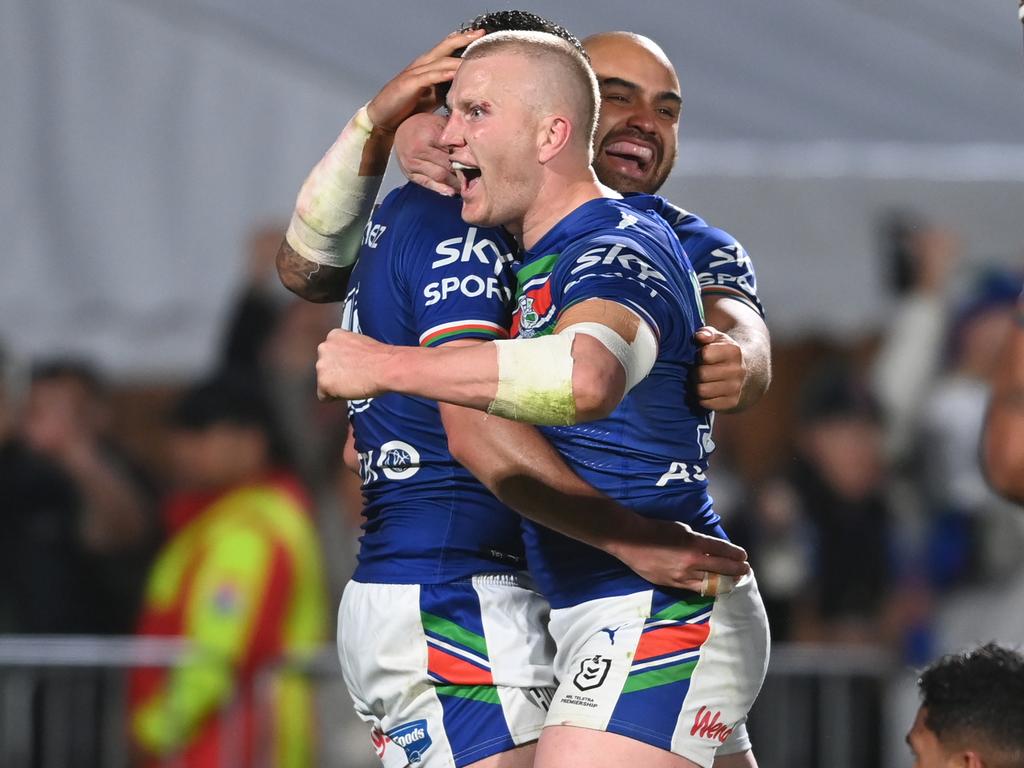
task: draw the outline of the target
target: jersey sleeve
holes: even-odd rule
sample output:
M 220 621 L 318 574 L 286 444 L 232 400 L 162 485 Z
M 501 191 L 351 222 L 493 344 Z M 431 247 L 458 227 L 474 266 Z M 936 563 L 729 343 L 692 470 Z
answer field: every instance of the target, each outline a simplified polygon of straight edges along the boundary
M 422 226 L 410 227 L 402 245 L 400 262 L 408 295 L 413 307 L 413 325 L 420 346 L 438 346 L 457 339 L 490 340 L 508 338 L 514 279 L 511 269 L 513 251 L 509 238 L 494 230 L 468 227 L 457 218 L 447 222 L 422 222 Z
M 652 258 L 646 245 L 633 238 L 609 234 L 588 238 L 583 244 L 574 244 L 559 259 L 554 275 L 553 289 L 561 296 L 558 302 L 562 313 L 571 306 L 587 299 L 599 298 L 619 303 L 633 310 L 648 323 L 659 338 L 670 335 L 682 320 L 695 331 L 693 317 L 679 317 L 678 304 L 672 300 L 673 279 L 678 280 L 678 275 L 668 275 L 658 265 L 658 259 Z M 694 285 L 683 285 L 684 290 L 695 290 Z
M 725 232 L 709 227 L 704 233 L 689 237 L 683 245 L 700 282 L 702 296 L 724 296 L 744 302 L 764 317 L 765 313 L 757 293 L 757 281 L 752 261 L 743 246 Z

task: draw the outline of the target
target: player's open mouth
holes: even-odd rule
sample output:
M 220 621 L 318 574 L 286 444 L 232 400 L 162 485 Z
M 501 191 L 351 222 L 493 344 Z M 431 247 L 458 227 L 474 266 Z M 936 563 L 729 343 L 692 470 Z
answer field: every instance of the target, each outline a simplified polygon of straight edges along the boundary
M 452 169 L 460 183 L 460 194 L 464 196 L 473 190 L 480 178 L 481 172 L 478 167 L 472 166 L 453 160 L 450 164 Z
M 651 166 L 655 156 L 655 150 L 647 144 L 628 139 L 619 139 L 604 145 L 604 152 L 620 170 L 628 175 L 642 177 Z

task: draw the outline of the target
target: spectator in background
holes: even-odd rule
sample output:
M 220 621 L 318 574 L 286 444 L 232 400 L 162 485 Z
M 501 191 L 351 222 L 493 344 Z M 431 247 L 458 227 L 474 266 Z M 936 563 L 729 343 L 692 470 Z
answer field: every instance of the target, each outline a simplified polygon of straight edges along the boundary
M 1020 281 L 1001 271 L 991 270 L 981 275 L 955 313 L 950 334 L 948 364 L 925 399 L 921 431 L 924 490 L 933 531 L 930 558 L 933 580 L 942 587 L 1003 576 L 1018 564 L 1022 541 L 1017 516 L 990 490 L 979 467 L 978 450 L 990 388 L 1001 364 L 1000 353 L 1013 322 L 1014 302 L 1019 291 Z
M 282 286 L 276 271 L 276 253 L 284 237 L 284 228 L 265 226 L 253 229 L 247 242 L 245 280 L 236 295 L 221 342 L 220 367 L 261 382 L 292 465 L 313 497 L 316 523 L 325 548 L 333 554 L 327 562 L 330 592 L 338 598 L 353 569 L 361 518 L 362 497 L 358 475 L 343 468 L 344 438 L 349 427 L 344 403 L 320 402 L 316 396 L 315 366 L 317 347 L 330 330 L 340 324 L 340 305 L 312 303 L 299 299 Z
M 809 621 L 800 631 L 804 639 L 832 642 L 879 642 L 888 596 L 892 594 L 894 578 L 890 555 L 892 515 L 885 492 L 887 475 L 879 407 L 843 360 L 826 360 L 807 378 L 801 394 L 796 439 L 797 459 L 788 480 L 802 516 L 811 523 L 815 544 L 816 559 L 808 597 L 810 601 Z
M 245 282 L 235 300 L 222 341 L 221 368 L 258 376 L 262 381 L 296 469 L 309 486 L 316 489 L 330 483 L 341 462 L 342 439 L 347 423 L 344 407 L 320 402 L 316 398 L 315 368 L 317 346 L 329 331 L 340 324 L 340 307 L 303 301 L 288 292 L 277 278 L 275 256 L 284 236 L 283 228 L 268 226 L 254 229 L 248 241 L 248 259 Z
M 1004 497 L 1019 505 L 1024 505 L 1024 296 L 1018 298 L 1014 325 L 1000 354 L 985 422 L 982 448 L 983 468 L 993 489 Z
M 150 574 L 139 635 L 180 636 L 193 642 L 197 660 L 172 671 L 150 669 L 134 671 L 131 689 L 131 731 L 149 766 L 172 756 L 187 768 L 219 766 L 223 749 L 233 747 L 226 734 L 241 734 L 245 760 L 235 764 L 248 766 L 256 750 L 267 765 L 300 767 L 312 764 L 312 700 L 304 682 L 289 675 L 278 676 L 271 723 L 262 731 L 257 728 L 254 673 L 282 655 L 314 651 L 327 636 L 327 619 L 321 555 L 302 487 L 284 467 L 280 440 L 276 438 L 268 404 L 249 379 L 222 376 L 188 390 L 172 414 L 171 455 L 178 490 L 163 507 L 170 536 Z M 222 708 L 235 699 L 230 726 L 221 717 Z
M 808 611 L 808 597 L 813 580 L 816 560 L 814 530 L 791 483 L 783 478 L 775 477 L 766 481 L 754 491 L 752 503 L 743 506 L 743 512 L 731 527 L 733 540 L 747 550 L 751 560 L 757 564 L 759 588 L 767 610 L 773 642 L 787 642 L 793 640 L 805 625 Z
M 0 528 L 4 532 L 0 539 L 0 634 L 32 634 L 77 633 L 88 631 L 89 619 L 83 582 L 84 561 L 79 534 L 79 498 L 72 478 L 54 461 L 33 451 L 18 434 L 12 400 L 7 391 L 4 360 L 0 355 Z
M 914 768 L 945 768 L 950 765 L 968 768 L 1018 768 L 1024 764 L 1024 658 L 1018 653 L 991 643 L 970 652 L 946 656 L 923 671 L 918 683 L 922 703 L 906 739 L 914 757 Z
M 35 604 L 24 609 L 36 615 L 21 631 L 38 631 L 128 634 L 132 629 L 141 591 L 139 587 L 156 537 L 151 491 L 142 477 L 108 437 L 108 396 L 96 372 L 86 362 L 56 359 L 35 366 L 17 437 L 6 458 L 8 487 L 22 504 L 5 506 L 6 516 L 12 517 L 3 537 L 14 547 L 15 578 L 31 585 Z M 40 544 L 49 536 L 55 549 L 32 556 L 33 543 Z
M 881 229 L 883 267 L 887 273 L 889 289 L 896 302 L 890 314 L 872 372 L 872 388 L 883 410 L 887 453 L 892 460 L 901 465 L 910 461 L 920 420 L 923 398 L 940 369 L 950 312 L 950 279 L 954 269 L 962 259 L 960 239 L 948 230 L 911 213 L 899 211 L 888 213 Z

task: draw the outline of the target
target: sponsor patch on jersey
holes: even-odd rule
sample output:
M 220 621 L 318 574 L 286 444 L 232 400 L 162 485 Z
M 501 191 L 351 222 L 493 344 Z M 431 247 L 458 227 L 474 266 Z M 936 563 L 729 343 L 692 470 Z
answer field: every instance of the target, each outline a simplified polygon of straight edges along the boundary
M 424 754 L 432 743 L 429 733 L 428 724 L 424 718 L 397 727 L 388 732 L 387 736 L 392 743 L 400 747 L 405 751 L 408 761 L 413 764 L 421 762 Z
M 420 467 L 420 453 L 416 448 L 405 442 L 397 440 L 393 440 L 381 445 L 378 462 L 378 466 L 387 478 L 393 480 L 402 480 L 410 478 L 418 472 Z

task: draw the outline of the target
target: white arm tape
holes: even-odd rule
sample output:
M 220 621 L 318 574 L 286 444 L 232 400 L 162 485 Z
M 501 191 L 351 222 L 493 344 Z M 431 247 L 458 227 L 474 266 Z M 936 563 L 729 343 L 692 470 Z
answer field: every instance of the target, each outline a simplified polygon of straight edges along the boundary
M 295 252 L 312 262 L 335 267 L 348 267 L 356 261 L 364 230 L 384 176 L 359 176 L 364 147 L 374 127 L 364 105 L 350 120 L 332 146 L 308 176 L 300 190 L 286 236 L 287 242 Z
M 515 420 L 536 424 L 556 426 L 567 426 L 575 423 L 575 404 L 572 387 L 573 358 L 571 354 L 572 338 L 563 333 L 527 339 L 499 340 L 495 342 L 498 354 L 498 386 L 495 398 L 488 408 L 488 413 Z
M 657 340 L 646 322 L 640 320 L 633 343 L 628 343 L 612 329 L 602 324 L 590 322 L 577 323 L 557 334 L 529 339 L 499 340 L 495 342 L 498 353 L 498 385 L 495 398 L 487 409 L 489 413 L 515 420 L 544 425 L 570 425 L 576 423 L 576 411 L 572 385 L 573 362 L 572 346 L 575 336 L 582 333 L 596 338 L 612 353 L 624 368 L 626 375 L 625 395 L 651 371 L 658 353 Z
M 647 323 L 640 318 L 633 342 L 629 343 L 615 331 L 609 327 L 595 322 L 585 322 L 574 324 L 559 334 L 572 337 L 579 333 L 589 335 L 601 342 L 621 364 L 626 374 L 626 383 L 624 396 L 637 384 L 645 378 L 654 366 L 658 352 L 657 340 Z

